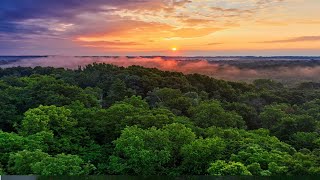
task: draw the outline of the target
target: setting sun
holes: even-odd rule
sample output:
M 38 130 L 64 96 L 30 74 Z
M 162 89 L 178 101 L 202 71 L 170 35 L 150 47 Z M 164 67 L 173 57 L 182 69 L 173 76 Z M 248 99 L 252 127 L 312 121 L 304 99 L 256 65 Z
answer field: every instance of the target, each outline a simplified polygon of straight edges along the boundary
M 177 51 L 177 49 L 178 48 L 174 47 L 170 50 L 175 51 Z

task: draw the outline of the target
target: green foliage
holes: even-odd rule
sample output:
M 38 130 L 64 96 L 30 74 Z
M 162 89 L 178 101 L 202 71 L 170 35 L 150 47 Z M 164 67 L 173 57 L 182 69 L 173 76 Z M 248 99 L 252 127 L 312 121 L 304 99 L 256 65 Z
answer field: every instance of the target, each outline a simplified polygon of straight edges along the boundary
M 171 142 L 171 146 L 176 154 L 174 155 L 176 155 L 180 152 L 178 152 L 183 145 L 193 143 L 191 142 L 195 141 L 196 137 L 195 133 L 189 128 L 188 128 L 181 124 L 177 123 L 172 123 L 174 124 L 169 124 L 163 127 L 163 131 L 168 134 L 170 142 Z
M 255 163 L 259 163 L 261 168 L 265 170 L 267 170 L 268 169 L 271 173 L 274 171 L 270 171 L 269 167 L 270 163 L 273 163 L 275 167 L 279 164 L 285 164 L 283 163 L 291 159 L 292 159 L 291 155 L 287 153 L 274 150 L 268 151 L 262 148 L 258 145 L 250 145 L 245 149 L 238 152 L 238 154 L 233 154 L 230 159 L 233 161 L 241 162 L 245 164 L 245 165 L 249 165 Z
M 320 119 L 320 99 L 314 99 L 314 100 L 307 102 L 302 105 L 302 109 L 305 111 L 302 113 L 306 113 L 314 118 L 318 120 Z
M 22 151 L 18 151 L 20 152 L 10 154 L 8 165 L 9 167 L 9 172 L 13 174 L 21 174 L 26 175 L 33 174 L 32 167 L 34 164 L 41 161 L 49 156 L 48 154 L 43 152 L 39 150 L 31 151 L 24 150 Z
M 163 132 L 167 134 L 170 142 L 171 159 L 167 166 L 168 172 L 167 174 L 174 175 L 182 175 L 183 173 L 183 167 L 182 163 L 184 158 L 182 153 L 180 152 L 182 148 L 183 147 L 195 141 L 196 137 L 195 133 L 189 128 L 181 124 L 177 123 L 172 123 L 174 124 L 170 124 L 163 127 Z
M 316 130 L 316 121 L 311 116 L 305 115 L 296 115 L 294 116 L 290 116 L 282 118 L 279 123 L 274 126 L 271 130 L 275 135 L 281 139 L 288 141 L 290 137 L 291 136 L 295 133 L 300 131 L 305 132 L 311 132 Z
M 319 135 L 320 125 L 320 93 L 316 83 L 305 83 L 297 87 L 288 87 L 271 80 L 257 80 L 252 84 L 229 82 L 197 74 L 186 75 L 175 72 L 167 72 L 135 66 L 126 68 L 105 64 L 94 64 L 75 70 L 46 67 L 27 68 L 23 67 L 0 69 L 0 174 L 69 175 L 108 174 L 131 175 L 216 175 L 220 176 L 237 175 L 272 176 L 295 175 L 320 175 L 320 139 Z
M 283 84 L 280 83 L 270 79 L 256 79 L 258 80 L 254 80 L 253 83 L 257 88 L 262 89 L 266 89 L 273 90 L 282 89 L 284 87 Z
M 123 100 L 122 103 L 129 104 L 135 107 L 136 108 L 149 109 L 149 106 L 147 102 L 143 99 L 142 98 L 141 96 L 134 96 L 136 95 L 132 96 L 129 99 L 128 97 Z M 121 103 L 120 101 L 119 103 Z
M 224 105 L 224 108 L 229 111 L 235 111 L 238 115 L 242 116 L 243 119 L 246 123 L 247 128 L 250 129 L 256 129 L 262 126 L 259 118 L 258 115 L 257 111 L 254 107 L 244 103 L 234 102 L 232 103 L 228 103 Z
M 125 82 L 124 82 L 120 79 L 115 79 L 111 85 L 107 95 L 106 100 L 107 105 L 110 105 L 117 101 L 121 101 L 122 100 L 126 97 L 131 96 L 136 93 L 131 89 L 127 89 Z
M 35 149 L 47 150 L 49 145 L 45 142 L 51 141 L 53 137 L 52 133 L 48 133 L 42 132 L 44 133 L 38 133 L 31 136 L 27 136 L 27 137 L 20 136 L 14 133 L 7 133 L 0 130 L 0 150 L 1 148 L 0 157 L 0 163 L 4 165 L 8 163 L 10 153 L 16 152 L 24 150 L 37 150 Z
M 245 126 L 245 122 L 243 120 L 241 116 L 234 112 L 229 112 L 224 110 L 218 101 L 211 101 L 209 102 L 204 102 L 197 106 L 190 109 L 190 114 L 192 114 L 192 118 L 191 118 L 195 124 L 195 125 L 200 127 L 205 128 L 213 126 L 222 127 L 235 127 L 242 128 Z
M 251 164 L 250 164 L 247 166 L 248 172 L 249 170 L 251 174 L 255 176 L 258 176 L 263 175 L 263 170 L 261 168 L 260 164 L 256 162 Z
M 211 164 L 209 169 L 208 170 L 209 174 L 215 176 L 240 176 L 245 175 L 243 176 L 252 175 L 248 170 L 246 166 L 239 162 L 232 162 L 226 163 L 225 161 L 219 160 Z
M 189 174 L 204 174 L 209 165 L 210 162 L 214 161 L 223 157 L 222 155 L 224 150 L 226 146 L 224 141 L 220 138 L 210 138 L 202 139 L 203 138 L 193 141 L 193 142 L 182 147 L 181 152 L 183 159 L 182 166 L 184 173 Z
M 0 105 L 0 129 L 5 130 L 11 131 L 14 130 L 14 124 L 18 122 L 19 122 L 20 118 L 22 118 L 18 115 L 18 111 L 17 108 L 14 104 L 14 97 L 10 97 L 9 92 L 0 88 L 0 100 L 1 98 Z M 0 87 L 2 82 L 0 80 Z M 6 87 L 4 88 L 9 89 L 9 87 Z
M 25 111 L 25 116 L 22 122 L 20 133 L 24 135 L 30 135 L 43 131 L 53 131 L 55 135 L 59 135 L 63 134 L 63 133 L 76 125 L 77 123 L 75 120 L 70 117 L 71 113 L 71 111 L 63 107 L 49 106 L 44 106 L 40 105 L 38 108 L 30 109 L 26 112 Z
M 278 139 L 269 135 L 269 131 L 262 129 L 250 131 L 241 130 L 237 129 L 228 129 L 216 128 L 212 127 L 207 129 L 206 136 L 211 137 L 218 137 L 223 138 L 227 146 L 224 152 L 225 156 L 229 157 L 233 154 L 239 153 L 245 149 L 250 150 L 248 151 L 253 152 L 256 150 L 269 151 L 273 150 L 274 151 L 287 153 L 291 155 L 296 152 L 294 148 L 287 144 L 282 142 Z M 242 159 L 245 161 L 241 161 L 238 159 L 233 161 L 239 161 L 244 163 L 249 160 L 251 160 L 247 158 L 252 156 L 250 152 Z M 254 162 L 247 162 L 246 165 L 253 163 Z M 259 153 L 256 157 L 260 157 Z M 267 166 L 266 162 L 263 166 Z
M 5 175 L 5 172 L 2 165 L 0 163 L 0 176 L 3 175 Z
M 87 175 L 95 168 L 93 165 L 85 163 L 82 159 L 75 155 L 71 155 L 59 154 L 54 157 L 47 157 L 39 161 L 32 165 L 32 171 L 36 174 L 44 176 L 58 176 L 65 175 L 72 176 Z
M 297 132 L 291 136 L 290 143 L 291 144 L 297 149 L 299 150 L 300 149 L 306 148 L 312 150 L 320 147 L 319 140 L 319 134 L 315 132 Z
M 143 128 L 148 128 L 154 126 L 159 128 L 167 124 L 173 123 L 175 120 L 175 115 L 170 111 L 166 109 L 154 109 L 150 110 L 144 111 L 139 114 L 134 115 L 125 117 L 125 119 L 119 124 L 123 127 L 127 126 L 136 125 Z
M 276 176 L 274 175 L 279 175 L 286 174 L 288 170 L 288 167 L 286 166 L 281 166 L 274 162 L 272 162 L 268 164 L 268 169 L 272 174 L 272 175 Z
M 171 157 L 170 150 L 170 143 L 168 135 L 164 132 L 155 128 L 151 128 L 147 130 L 141 129 L 135 126 L 124 128 L 120 138 L 114 141 L 115 147 L 113 155 L 110 158 L 110 164 L 109 169 L 111 173 L 120 174 L 143 175 L 159 175 L 164 165 L 169 161 Z
M 291 111 L 290 107 L 286 104 L 278 104 L 274 105 L 271 105 L 265 106 L 263 112 L 261 112 L 260 117 L 260 118 L 262 122 L 262 126 L 269 129 L 273 127 L 275 125 L 283 118 L 288 116 L 287 114 L 288 110 L 289 112 Z
M 167 107 L 173 112 L 178 115 L 185 114 L 186 116 L 188 110 L 191 106 L 199 103 L 200 98 L 197 93 L 193 92 L 193 94 L 190 93 L 184 94 L 178 89 L 165 88 L 159 89 L 158 88 L 148 93 L 148 97 L 146 98 L 153 108 L 154 107 Z

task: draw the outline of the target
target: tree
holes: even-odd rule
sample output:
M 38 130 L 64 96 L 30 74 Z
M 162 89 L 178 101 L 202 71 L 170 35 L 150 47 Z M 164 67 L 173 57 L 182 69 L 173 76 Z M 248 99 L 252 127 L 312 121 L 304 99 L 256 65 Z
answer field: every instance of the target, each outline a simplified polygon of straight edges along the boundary
M 186 115 L 188 110 L 197 100 L 187 96 L 192 94 L 182 94 L 182 93 L 179 89 L 163 88 L 161 89 L 157 88 L 150 92 L 149 92 L 147 97 L 146 98 L 151 106 L 152 107 L 166 107 L 168 108 L 177 115 Z
M 286 104 L 273 104 L 275 105 L 271 105 L 265 106 L 263 112 L 260 113 L 260 116 L 259 116 L 262 122 L 262 126 L 265 128 L 269 129 L 276 125 L 281 119 L 288 116 L 287 112 L 291 112 L 291 108 Z
M 183 158 L 181 152 L 180 152 L 182 147 L 193 142 L 196 138 L 196 136 L 194 132 L 189 128 L 188 128 L 182 124 L 176 123 L 172 123 L 174 124 L 169 124 L 163 127 L 162 130 L 166 133 L 168 134 L 169 142 L 170 140 L 171 158 L 172 156 L 170 163 L 169 161 L 168 170 L 168 174 L 173 175 L 181 175 L 182 173 L 181 168 L 181 164 L 183 160 Z
M 49 106 L 43 106 L 41 105 L 37 108 L 31 109 L 26 112 L 25 111 L 25 116 L 22 122 L 20 133 L 24 135 L 30 135 L 43 131 L 53 131 L 53 132 L 56 136 L 60 136 L 66 132 L 67 131 L 68 131 L 77 124 L 76 120 L 70 117 L 71 113 L 71 111 L 63 107 Z
M 113 155 L 110 158 L 110 162 L 109 171 L 114 174 L 142 175 L 159 175 L 163 174 L 164 165 L 169 162 L 171 157 L 170 148 L 170 143 L 168 135 L 164 132 L 160 130 L 155 128 L 151 128 L 146 130 L 141 129 L 136 126 L 131 126 L 133 127 L 128 127 L 123 130 L 121 135 L 118 139 L 114 141 L 115 147 Z
M 117 78 L 118 79 L 115 79 L 111 85 L 111 86 L 107 94 L 106 100 L 107 106 L 109 106 L 113 104 L 114 102 L 123 100 L 125 97 L 129 97 L 135 94 L 135 92 L 131 89 L 126 87 L 126 85 L 122 80 Z
M 282 142 L 275 136 L 270 136 L 269 130 L 262 129 L 247 131 L 243 129 L 226 129 L 214 127 L 211 127 L 205 130 L 205 137 L 218 137 L 222 138 L 225 142 L 227 146 L 224 153 L 227 157 L 233 155 L 231 154 L 236 154 L 242 150 L 246 149 L 255 150 L 256 148 L 260 149 L 264 149 L 268 151 L 273 150 L 293 155 L 297 151 L 293 147 L 286 143 Z M 243 158 L 246 160 L 252 156 L 248 155 L 250 156 Z M 238 160 L 232 160 L 238 162 L 245 162 Z
M 296 132 L 298 133 L 294 133 L 290 138 L 290 144 L 295 147 L 295 148 L 299 150 L 300 149 L 306 148 L 312 150 L 320 147 L 318 143 L 317 143 L 319 136 L 319 134 L 315 132 Z
M 5 170 L 4 172 L 3 167 L 0 163 L 0 176 L 3 175 L 5 175 Z
M 246 166 L 239 162 L 233 162 L 225 163 L 227 162 L 220 160 L 218 160 L 216 161 L 210 165 L 210 167 L 208 170 L 209 174 L 215 176 L 231 176 L 248 175 L 252 175 L 248 170 Z
M 0 163 L 6 166 L 8 162 L 10 154 L 11 153 L 13 153 L 24 150 L 28 150 L 32 151 L 38 149 L 43 150 L 47 150 L 48 146 L 47 142 L 52 140 L 53 134 L 44 132 L 35 134 L 31 136 L 24 137 L 19 135 L 15 133 L 10 133 L 4 132 L 0 130 L 0 147 L 1 151 L 0 156 Z
M 314 99 L 314 100 L 307 102 L 302 105 L 302 109 L 305 110 L 300 113 L 306 114 L 306 113 L 314 118 L 318 120 L 320 119 L 320 99 Z
M 246 123 L 246 125 L 248 128 L 249 129 L 256 129 L 261 128 L 261 123 L 259 117 L 258 119 L 258 114 L 255 108 L 251 106 L 244 103 L 234 102 L 230 103 L 228 103 L 224 105 L 224 108 L 229 111 L 234 111 L 241 116 Z
M 270 79 L 256 79 L 258 80 L 254 80 L 253 83 L 258 89 L 262 89 L 275 90 L 282 89 L 284 87 L 283 84 L 280 83 Z
M 167 133 L 169 135 L 169 139 L 171 143 L 171 147 L 173 148 L 174 152 L 175 153 L 179 153 L 179 151 L 184 145 L 192 143 L 196 138 L 196 136 L 194 132 L 189 128 L 188 128 L 182 124 L 176 123 L 172 123 L 174 124 L 169 124 L 163 127 L 163 131 Z M 174 155 L 179 155 L 177 154 L 176 154 Z
M 97 92 L 91 92 L 96 90 L 94 89 L 87 89 L 85 92 L 82 88 L 68 84 L 61 80 L 58 80 L 52 76 L 47 76 L 33 75 L 29 77 L 25 77 L 21 78 L 22 85 L 10 94 L 16 97 L 17 104 L 19 112 L 24 112 L 30 108 L 34 108 L 40 105 L 44 105 L 51 106 L 49 105 L 63 106 L 71 103 L 77 100 L 89 107 L 99 106 L 98 96 L 96 98 Z
M 129 126 L 136 125 L 139 127 L 144 128 L 156 127 L 160 128 L 167 124 L 173 123 L 175 121 L 175 117 L 176 117 L 172 112 L 167 109 L 159 108 L 153 108 L 155 109 L 142 111 L 138 114 L 137 114 L 130 116 L 126 116 L 124 120 L 119 123 L 120 127 L 123 127 L 121 128 L 122 130 L 125 126 Z
M 293 159 L 290 159 L 288 162 L 288 174 L 291 175 L 306 175 L 316 173 L 317 170 L 315 169 L 319 167 L 319 166 L 317 162 L 319 162 L 319 157 L 316 156 L 310 153 L 311 152 L 307 150 L 306 152 L 298 152 L 293 155 Z
M 288 170 L 288 167 L 287 166 L 283 166 L 276 164 L 278 163 L 272 162 L 268 164 L 268 171 L 270 171 L 271 172 L 273 176 L 282 175 L 283 175 L 287 174 Z
M 20 134 L 26 136 L 31 136 L 35 134 L 44 132 L 49 133 L 53 133 L 53 139 L 47 144 L 51 147 L 48 150 L 49 153 L 54 153 L 56 154 L 65 152 L 63 153 L 77 154 L 81 149 L 89 146 L 95 143 L 91 140 L 87 130 L 83 127 L 76 126 L 78 123 L 76 119 L 72 118 L 71 114 L 71 110 L 64 107 L 48 106 L 41 106 L 41 105 L 37 108 L 31 109 L 26 112 L 23 120 L 22 121 L 21 129 L 19 131 Z
M 172 112 L 167 109 L 162 108 L 158 108 L 150 109 L 146 102 L 139 97 L 134 96 L 130 98 L 126 98 L 124 101 L 120 101 L 114 104 L 105 111 L 99 111 L 99 116 L 93 115 L 98 123 L 95 128 L 97 135 L 98 133 L 99 142 L 109 143 L 119 137 L 122 130 L 127 126 L 131 126 L 136 125 L 142 128 L 149 128 L 154 126 L 160 128 L 167 124 L 174 123 L 176 116 Z
M 261 168 L 259 163 L 255 162 L 256 163 L 253 163 L 247 166 L 247 168 L 250 172 L 252 175 L 257 176 L 263 175 L 262 172 L 263 174 L 263 170 Z
M 48 154 L 43 152 L 39 150 L 31 151 L 24 150 L 14 153 L 10 154 L 8 165 L 9 167 L 9 171 L 11 174 L 22 175 L 26 175 L 33 174 L 33 172 L 31 168 L 33 164 L 34 164 L 41 161 L 49 156 Z
M 209 138 L 203 139 L 201 138 L 194 141 L 189 144 L 184 145 L 181 150 L 181 152 L 183 159 L 181 168 L 182 168 L 184 173 L 186 174 L 197 175 L 205 174 L 207 169 L 208 169 L 210 162 L 217 160 L 223 157 L 223 150 L 224 152 L 226 146 L 224 141 L 220 138 L 215 137 L 217 138 Z
M 75 155 L 71 155 L 59 154 L 54 157 L 47 157 L 33 164 L 31 168 L 34 173 L 35 174 L 45 176 L 63 176 L 61 175 L 73 176 L 88 175 L 95 167 L 91 164 L 86 163 L 79 157 Z
M 303 132 L 311 132 L 316 130 L 317 126 L 317 122 L 311 116 L 305 115 L 292 115 L 280 119 L 280 121 L 272 127 L 271 132 L 275 135 L 280 139 L 285 141 L 289 141 L 290 137 L 295 133 L 300 131 Z
M 18 113 L 17 109 L 14 103 L 13 97 L 10 97 L 9 93 L 7 91 L 11 88 L 6 88 L 6 90 L 1 90 L 1 87 L 0 90 L 0 100 L 1 98 L 0 105 L 0 129 L 7 132 L 14 131 L 14 127 L 15 123 L 19 122 L 21 118 Z M 1 85 L 1 80 L 0 82 L 0 87 Z
M 267 176 L 272 175 L 285 175 L 290 174 L 290 169 L 293 165 L 289 163 L 291 162 L 295 162 L 295 158 L 290 155 L 287 153 L 274 150 L 269 151 L 269 152 L 262 148 L 256 145 L 249 145 L 246 149 L 241 151 L 236 155 L 233 154 L 230 159 L 232 161 L 237 161 L 242 163 L 247 166 L 247 168 L 252 174 L 257 175 Z
M 196 125 L 200 127 L 205 128 L 213 126 L 222 127 L 233 127 L 242 128 L 245 126 L 245 122 L 243 120 L 241 116 L 234 112 L 228 112 L 224 110 L 221 106 L 219 102 L 215 101 L 211 101 L 209 102 L 204 102 L 199 105 L 200 106 L 192 107 L 190 110 L 190 114 L 192 114 L 191 118 L 195 124 Z
M 125 98 L 122 102 L 118 102 L 121 103 L 129 104 L 137 108 L 148 109 L 150 108 L 148 104 L 141 96 L 137 96 L 133 95 L 133 96 Z

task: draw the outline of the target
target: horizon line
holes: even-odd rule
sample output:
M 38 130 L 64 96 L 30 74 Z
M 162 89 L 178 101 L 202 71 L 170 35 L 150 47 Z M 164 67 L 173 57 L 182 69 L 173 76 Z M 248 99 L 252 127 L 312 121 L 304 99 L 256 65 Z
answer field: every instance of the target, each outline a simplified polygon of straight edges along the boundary
M 184 56 L 180 56 L 164 55 L 34 55 L 1 55 L 0 53 L 0 57 L 43 57 L 62 56 L 69 57 L 191 57 L 189 58 L 198 57 L 263 57 L 261 58 L 266 57 L 320 57 L 320 53 L 319 55 L 272 55 L 268 56 L 264 55 L 224 55 L 212 56 L 208 55 L 202 56 L 204 55 L 188 56 L 189 55 Z

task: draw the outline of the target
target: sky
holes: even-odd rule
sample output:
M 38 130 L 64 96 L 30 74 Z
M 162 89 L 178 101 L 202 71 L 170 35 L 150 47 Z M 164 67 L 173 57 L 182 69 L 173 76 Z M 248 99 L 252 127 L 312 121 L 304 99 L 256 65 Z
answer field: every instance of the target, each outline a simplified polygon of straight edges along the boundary
M 119 56 L 132 55 L 137 56 L 152 55 L 175 56 L 230 56 L 247 55 L 262 56 L 295 55 L 320 56 L 320 0 L 315 0 L 0 0 L 0 55 L 114 55 Z

